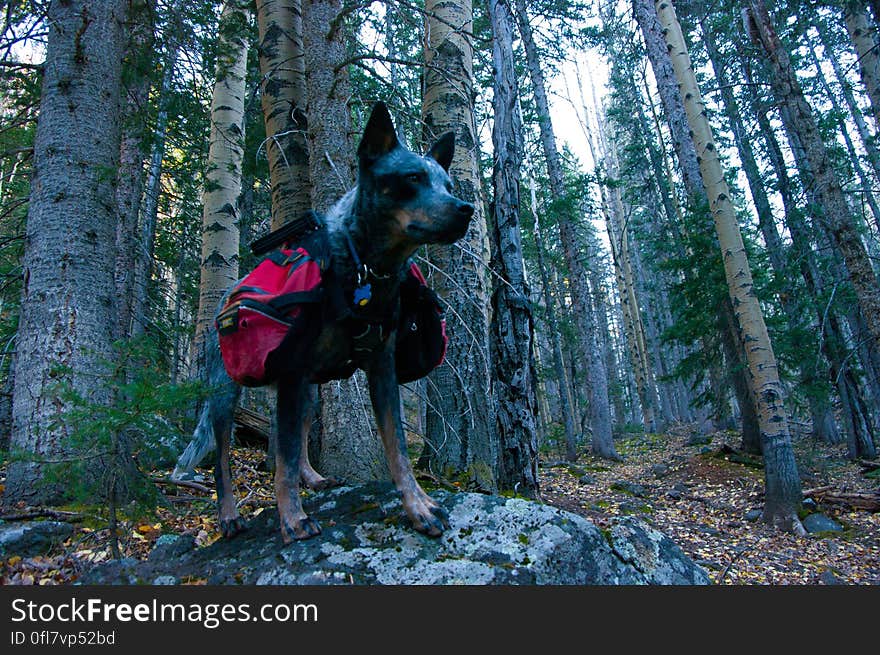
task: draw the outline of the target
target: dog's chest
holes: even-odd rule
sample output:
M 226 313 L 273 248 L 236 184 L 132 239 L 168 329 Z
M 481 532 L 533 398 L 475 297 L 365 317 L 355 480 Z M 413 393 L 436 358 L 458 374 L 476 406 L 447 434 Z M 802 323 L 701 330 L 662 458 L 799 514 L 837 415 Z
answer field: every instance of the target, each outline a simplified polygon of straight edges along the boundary
M 386 348 L 388 339 L 393 337 L 382 324 L 346 321 L 333 323 L 323 326 L 306 358 L 308 362 L 309 376 L 313 381 L 322 382 L 327 380 L 348 377 L 358 368 L 366 370 L 377 355 Z

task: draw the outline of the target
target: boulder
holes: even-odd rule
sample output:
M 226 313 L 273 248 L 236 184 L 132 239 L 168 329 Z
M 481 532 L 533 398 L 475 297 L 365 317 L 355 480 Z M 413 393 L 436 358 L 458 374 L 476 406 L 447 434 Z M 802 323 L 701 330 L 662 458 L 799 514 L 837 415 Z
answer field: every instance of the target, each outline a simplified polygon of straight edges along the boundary
M 281 541 L 276 510 L 265 510 L 250 521 L 247 531 L 230 540 L 221 540 L 199 549 L 190 537 L 165 538 L 146 561 L 125 560 L 99 564 L 81 577 L 82 584 L 167 584 L 184 579 L 204 579 L 210 584 L 330 585 L 339 584 L 546 584 L 576 585 L 595 584 L 709 584 L 709 578 L 671 540 L 635 519 L 621 519 L 608 534 L 580 516 L 528 500 L 460 492 L 432 491 L 433 496 L 449 514 L 449 527 L 440 538 L 430 538 L 414 531 L 403 513 L 399 495 L 389 483 L 370 483 L 353 487 L 341 487 L 316 493 L 305 500 L 306 510 L 323 526 L 321 536 L 284 546 Z
M 831 532 L 838 532 L 844 530 L 840 524 L 821 513 L 814 513 L 806 517 L 802 522 L 804 527 L 808 533 Z
M 611 484 L 610 489 L 614 491 L 619 491 L 638 498 L 644 498 L 648 497 L 649 493 L 646 487 L 640 484 L 631 482 L 624 480 L 618 480 Z
M 652 466 L 651 469 L 652 472 L 657 479 L 662 478 L 666 476 L 670 473 L 670 468 L 666 465 L 661 463 Z
M 67 523 L 55 521 L 30 521 L 26 522 L 5 523 L 0 526 L 0 556 L 6 557 L 16 555 L 23 557 L 29 557 L 46 553 L 54 546 L 61 543 L 73 533 L 73 526 Z

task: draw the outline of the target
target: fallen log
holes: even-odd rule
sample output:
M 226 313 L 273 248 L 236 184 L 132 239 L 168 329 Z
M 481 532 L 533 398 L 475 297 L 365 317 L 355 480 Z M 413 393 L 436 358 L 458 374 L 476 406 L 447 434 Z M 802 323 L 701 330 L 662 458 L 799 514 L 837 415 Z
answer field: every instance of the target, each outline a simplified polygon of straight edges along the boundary
M 267 444 L 269 439 L 270 425 L 270 420 L 266 417 L 241 407 L 235 410 L 233 419 L 236 429 L 236 436 L 240 444 L 247 441 L 261 441 Z
M 803 492 L 804 497 L 809 497 L 818 502 L 821 501 L 838 504 L 871 512 L 876 512 L 880 511 L 880 491 L 858 492 L 851 492 L 837 491 L 828 486 L 825 486 L 807 490 Z

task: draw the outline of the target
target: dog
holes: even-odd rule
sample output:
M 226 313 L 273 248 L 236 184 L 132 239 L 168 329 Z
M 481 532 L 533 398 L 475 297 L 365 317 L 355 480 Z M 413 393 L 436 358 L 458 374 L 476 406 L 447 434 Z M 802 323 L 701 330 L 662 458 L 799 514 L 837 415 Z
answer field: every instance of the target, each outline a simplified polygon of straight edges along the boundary
M 364 288 L 369 300 L 355 312 L 361 322 L 354 330 L 350 319 L 328 320 L 321 308 L 308 309 L 307 329 L 286 342 L 274 362 L 277 395 L 276 426 L 272 436 L 275 454 L 275 490 L 283 543 L 318 536 L 321 527 L 303 511 L 299 492 L 301 483 L 314 490 L 336 485 L 337 481 L 322 476 L 310 465 L 307 444 L 317 383 L 335 378 L 334 372 L 361 368 L 367 375 L 370 398 L 392 478 L 402 498 L 403 506 L 416 531 L 439 537 L 448 523 L 444 510 L 418 485 L 408 458 L 400 413 L 400 395 L 395 369 L 395 344 L 401 273 L 416 250 L 423 244 L 452 244 L 466 234 L 475 206 L 453 195 L 449 169 L 455 149 L 455 133 L 444 134 L 422 157 L 400 144 L 387 106 L 380 102 L 374 106 L 357 149 L 358 184 L 329 210 L 326 217 L 331 260 L 326 280 L 351 304 L 362 304 Z M 216 391 L 202 410 L 217 440 L 215 472 L 220 531 L 223 537 L 232 538 L 247 527 L 237 510 L 231 480 L 230 456 L 232 417 L 242 389 L 225 373 L 215 330 L 207 354 L 208 381 Z

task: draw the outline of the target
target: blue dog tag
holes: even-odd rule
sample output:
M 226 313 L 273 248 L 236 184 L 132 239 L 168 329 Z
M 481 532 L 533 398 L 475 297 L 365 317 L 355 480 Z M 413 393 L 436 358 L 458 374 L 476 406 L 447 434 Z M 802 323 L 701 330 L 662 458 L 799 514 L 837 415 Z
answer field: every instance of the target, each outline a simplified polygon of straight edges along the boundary
M 371 285 L 368 283 L 355 289 L 354 294 L 354 303 L 358 306 L 362 307 L 369 303 L 371 296 Z

